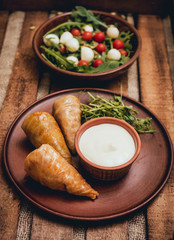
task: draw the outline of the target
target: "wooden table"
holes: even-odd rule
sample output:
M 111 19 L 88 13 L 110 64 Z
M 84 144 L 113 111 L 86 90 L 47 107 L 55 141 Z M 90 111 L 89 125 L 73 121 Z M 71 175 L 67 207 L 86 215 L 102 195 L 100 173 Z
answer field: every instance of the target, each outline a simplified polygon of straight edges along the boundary
M 50 93 L 64 89 L 79 87 L 94 87 L 108 89 L 119 92 L 121 82 L 123 87 L 123 93 L 141 102 L 156 114 L 165 126 L 169 132 L 174 143 L 174 110 L 173 106 L 174 92 L 174 56 L 173 37 L 171 31 L 170 17 L 161 18 L 155 15 L 127 15 L 127 20 L 138 28 L 142 38 L 142 49 L 138 61 L 134 63 L 128 72 L 121 76 L 109 82 L 93 84 L 75 83 L 73 82 L 69 83 L 49 72 L 38 64 L 34 53 L 32 49 L 32 38 L 38 26 L 49 18 L 55 15 L 55 12 L 50 13 L 42 11 L 28 12 L 17 11 L 10 13 L 7 11 L 0 11 L 0 18 L 0 106 L 1 110 L 0 115 L 1 122 L 0 127 L 0 139 L 1 159 L 2 157 L 3 144 L 7 131 L 15 117 L 26 107 L 36 100 Z M 174 235 L 174 176 L 172 172 L 167 183 L 163 189 L 153 201 L 142 209 L 137 212 L 125 217 L 101 223 L 91 223 L 75 222 L 50 215 L 36 208 L 19 195 L 6 174 L 2 161 L 1 161 L 0 176 L 0 239 L 34 240 L 47 239 L 84 240 L 101 239 L 124 240 L 128 239 L 135 240 L 149 239 L 160 240 L 166 240 L 173 239 Z

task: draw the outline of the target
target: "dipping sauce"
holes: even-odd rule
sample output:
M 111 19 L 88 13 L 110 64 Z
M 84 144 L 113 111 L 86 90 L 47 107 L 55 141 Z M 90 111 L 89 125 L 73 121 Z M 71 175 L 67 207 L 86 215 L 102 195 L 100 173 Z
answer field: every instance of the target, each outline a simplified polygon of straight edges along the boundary
M 135 153 L 136 149 L 135 148 L 135 144 L 133 139 L 129 132 L 122 127 L 114 124 L 99 124 L 88 129 L 83 133 L 79 141 L 79 147 L 82 154 L 90 161 L 95 164 L 102 166 L 109 167 L 113 167 L 121 165 L 127 162 L 132 158 Z

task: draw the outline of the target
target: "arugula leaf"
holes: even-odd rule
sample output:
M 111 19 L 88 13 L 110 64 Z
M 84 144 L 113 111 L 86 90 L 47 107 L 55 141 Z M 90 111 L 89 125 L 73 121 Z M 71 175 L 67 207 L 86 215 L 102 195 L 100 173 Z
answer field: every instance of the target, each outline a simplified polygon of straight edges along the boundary
M 68 21 L 68 22 L 63 23 L 57 26 L 46 33 L 43 37 L 44 37 L 49 34 L 54 32 L 58 32 L 56 31 L 66 29 L 66 32 L 69 28 L 69 31 L 72 27 L 76 27 L 81 28 L 84 24 L 85 26 L 85 23 L 79 22 Z
M 119 66 L 119 62 L 117 61 L 111 61 L 113 60 L 105 62 L 104 63 L 100 65 L 91 72 L 95 73 L 100 72 L 104 72 L 118 67 Z
M 41 48 L 43 48 L 45 52 L 44 58 L 49 60 L 49 62 L 51 61 L 54 65 L 62 68 L 67 70 L 71 70 L 71 72 L 74 68 L 74 65 L 61 55 L 60 52 L 54 50 L 46 47 L 45 46 L 41 46 Z
M 117 61 L 111 60 L 106 62 L 105 62 L 97 67 L 97 68 L 90 66 L 77 66 L 77 67 L 76 71 L 78 72 L 89 73 L 93 73 L 104 72 L 118 67 L 121 64 Z
M 73 10 L 72 13 L 71 17 L 75 19 L 77 22 L 77 18 L 80 22 L 82 21 L 87 23 L 91 23 L 96 26 L 100 26 L 99 25 L 105 28 L 108 28 L 107 24 L 101 21 L 98 17 L 94 16 L 93 12 L 81 6 L 76 6 L 75 9 L 77 10 Z
M 135 34 L 130 32 L 131 31 L 124 32 L 126 31 L 123 31 L 119 34 L 118 39 L 119 39 L 123 41 L 124 42 L 126 42 L 127 40 L 131 40 L 129 39 Z
M 87 9 L 81 6 L 77 6 L 75 7 L 78 12 L 78 16 L 79 15 L 83 17 L 87 17 L 88 15 L 89 14 Z
M 106 39 L 105 37 L 105 44 L 108 50 L 113 48 L 113 43 L 112 38 L 107 37 Z

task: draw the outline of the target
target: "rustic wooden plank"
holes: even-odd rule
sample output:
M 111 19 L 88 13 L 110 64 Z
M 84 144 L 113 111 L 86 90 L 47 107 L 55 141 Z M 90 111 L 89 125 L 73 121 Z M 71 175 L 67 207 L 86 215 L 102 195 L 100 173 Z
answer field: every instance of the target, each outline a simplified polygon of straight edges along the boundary
M 13 63 L 15 56 L 18 43 L 22 26 L 24 16 L 24 12 L 13 12 L 9 17 L 6 33 L 4 39 L 3 46 L 0 57 L 0 105 L 0 109 L 1 109 L 3 101 L 5 97 L 6 92 L 10 77 L 12 70 Z
M 128 239 L 131 240 L 137 239 L 140 240 L 145 240 L 147 239 L 146 226 L 146 214 L 145 216 L 146 210 L 143 211 L 141 211 L 137 213 L 130 218 L 129 217 L 128 226 Z
M 172 33 L 172 29 L 171 20 L 169 16 L 167 16 L 167 17 L 163 19 L 163 23 L 164 27 L 165 37 L 167 48 L 168 60 L 169 58 L 170 72 L 172 81 L 173 93 L 173 100 L 174 98 L 174 39 Z
M 140 101 L 140 93 L 139 88 L 138 75 L 137 71 L 138 65 L 137 67 L 137 62 L 138 61 L 134 62 L 132 66 L 130 68 L 128 72 L 128 93 L 129 97 L 131 97 L 138 101 Z
M 0 184 L 1 188 L 0 195 L 0 239 L 4 240 L 5 239 L 14 239 L 16 234 L 16 228 L 18 216 L 18 210 L 19 200 L 16 195 L 12 188 L 10 188 L 6 181 L 6 176 L 4 173 L 4 169 L 2 163 L 2 150 L 4 139 L 12 119 L 16 116 L 16 112 L 14 112 L 12 108 L 10 113 L 7 108 L 7 112 L 4 107 L 0 113 L 1 122 L 0 127 L 0 160 L 1 158 L 0 165 Z M 24 12 L 13 12 L 9 17 L 5 36 L 0 57 L 0 110 L 3 104 L 6 93 L 7 86 L 10 80 L 10 75 L 11 73 L 17 47 L 24 18 Z M 5 103 L 4 106 L 7 105 L 8 107 L 8 103 Z M 11 103 L 11 108 L 13 105 Z
M 17 78 L 19 78 L 19 73 L 22 84 L 21 85 L 22 88 L 20 90 L 22 95 L 21 100 L 25 105 L 23 108 L 33 102 L 36 98 L 36 94 L 38 85 L 39 77 L 39 70 L 35 55 L 32 49 L 32 41 L 35 31 L 41 23 L 42 23 L 47 19 L 48 15 L 46 12 L 28 12 L 25 19 L 24 24 L 22 31 L 19 47 L 16 57 L 16 62 L 15 69 L 17 69 L 15 76 L 17 83 Z M 27 201 L 21 199 L 17 231 L 17 240 L 22 239 L 26 240 L 30 238 L 30 234 L 32 223 L 32 210 L 30 206 Z M 29 28 L 34 25 L 34 29 Z M 32 91 L 28 91 L 31 87 Z
M 128 225 L 128 232 L 129 240 L 139 239 L 140 240 L 145 240 L 146 238 L 146 209 L 143 211 L 141 211 L 135 214 L 131 217 L 129 218 Z M 135 61 L 128 71 L 128 96 L 140 102 L 139 78 L 138 80 L 138 65 L 137 61 Z M 134 25 L 134 20 L 131 14 L 128 14 L 127 19 L 130 24 Z
M 120 94 L 121 94 L 121 90 L 122 88 L 122 93 L 125 95 L 129 94 L 128 93 L 128 72 L 125 72 L 125 73 L 121 75 L 109 82 L 102 85 L 102 88 L 111 90 Z
M 50 72 L 46 71 L 43 70 L 41 73 L 41 75 L 38 88 L 37 96 L 37 100 L 45 96 L 49 93 L 50 87 Z M 49 15 L 49 19 L 56 16 L 57 15 L 58 15 L 57 11 L 52 11 Z
M 35 100 L 36 92 L 38 83 L 39 75 L 36 58 L 32 49 L 32 40 L 34 32 L 30 30 L 31 23 L 36 26 L 36 27 L 42 23 L 41 17 L 44 13 L 39 14 L 37 13 L 27 13 L 24 21 L 24 13 L 18 12 L 12 14 L 13 19 L 8 24 L 12 25 L 7 27 L 6 37 L 12 41 L 12 46 L 5 41 L 1 54 L 1 59 L 5 54 L 5 59 L 9 60 L 9 56 L 3 52 L 5 52 L 4 48 L 10 51 L 10 46 L 14 48 L 14 44 L 16 44 L 16 48 L 12 50 L 15 57 L 14 61 L 10 60 L 10 63 L 6 65 L 8 65 L 8 69 L 4 67 L 7 71 L 6 75 L 4 80 L 9 82 L 8 87 L 6 94 L 5 100 L 0 102 L 3 102 L 2 110 L 0 114 L 2 123 L 1 128 L 1 144 L 4 139 L 4 137 L 11 122 L 21 110 Z M 0 239 L 14 239 L 16 234 L 21 239 L 26 239 L 24 231 L 28 228 L 25 223 L 21 221 L 22 214 L 19 214 L 18 225 L 18 229 L 16 233 L 17 225 L 16 227 L 17 222 L 19 207 L 19 199 L 12 190 L 12 189 L 8 187 L 7 183 L 2 177 L 2 181 L 3 191 L 1 188 L 1 200 L 2 208 L 5 214 L 3 217 L 4 221 L 4 225 L 2 231 L 1 230 L 2 238 Z M 22 26 L 22 32 L 18 48 L 17 50 L 18 41 L 21 30 Z M 23 227 L 23 231 L 20 233 L 18 232 L 19 228 L 21 231 L 21 223 Z M 19 18 L 20 26 L 18 23 L 16 17 Z M 11 199 L 9 203 L 9 193 L 11 195 Z M 11 33 L 8 33 L 8 27 L 9 27 Z M 14 34 L 13 38 L 10 37 Z M 25 220 L 25 214 L 23 218 Z M 16 36 L 18 32 L 18 37 Z
M 75 224 L 73 230 L 73 240 L 86 240 L 86 231 L 87 227 L 83 224 L 84 225 L 80 224 L 77 224 L 79 225 Z
M 88 228 L 86 238 L 86 240 L 102 239 L 109 240 L 113 239 L 116 240 L 127 240 L 128 238 L 128 233 L 127 235 L 128 230 L 128 226 L 127 221 L 113 221 L 114 223 L 103 224 L 95 226 L 95 225 L 92 226 Z
M 146 16 L 140 15 L 138 19 L 138 28 L 140 33 L 142 37 L 142 49 L 140 53 L 139 62 L 139 66 L 141 79 L 141 90 L 142 102 L 152 110 L 160 119 L 164 123 L 167 128 L 169 132 L 173 142 L 174 142 L 174 117 L 172 91 L 172 86 L 170 72 L 167 55 L 164 32 L 163 26 L 162 19 L 156 16 Z M 168 182 L 164 188 L 151 204 L 148 208 L 147 212 L 148 222 L 148 239 L 162 239 L 173 239 L 174 213 L 173 196 L 174 186 L 173 188 L 174 177 L 172 174 Z
M 44 72 L 42 73 L 41 74 L 41 78 L 39 84 L 37 95 L 37 100 L 45 96 L 49 93 L 50 83 L 50 74 L 48 72 Z
M 0 53 L 1 51 L 1 50 L 4 38 L 6 28 L 8 19 L 8 11 L 0 11 Z
M 128 74 L 128 93 L 129 97 L 131 97 L 138 101 L 140 100 L 140 92 L 139 88 L 138 71 L 138 64 L 136 60 L 130 68 L 129 67 Z M 134 26 L 134 20 L 131 14 L 128 14 L 127 19 L 128 22 Z
M 20 204 L 20 208 L 19 212 L 18 223 L 17 229 L 16 240 L 21 240 L 19 239 L 28 240 L 30 238 L 32 222 L 32 219 L 33 211 L 31 207 L 28 203 L 28 202 L 23 199 L 20 200 L 22 200 Z
M 35 213 L 33 216 L 33 222 L 31 234 L 31 240 L 45 240 L 49 238 L 49 240 L 62 240 L 60 239 L 72 240 L 73 235 L 72 226 L 57 217 L 51 216 L 52 215 L 43 214 L 38 211 L 35 211 Z

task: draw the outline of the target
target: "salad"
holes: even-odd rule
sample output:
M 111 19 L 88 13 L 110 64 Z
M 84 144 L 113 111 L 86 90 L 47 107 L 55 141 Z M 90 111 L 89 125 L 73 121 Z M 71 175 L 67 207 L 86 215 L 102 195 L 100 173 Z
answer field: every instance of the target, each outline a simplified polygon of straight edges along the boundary
M 59 25 L 52 29 L 43 36 L 43 44 L 40 46 L 43 50 L 42 56 L 46 61 L 55 66 L 62 69 L 75 72 L 84 73 L 95 73 L 104 72 L 116 68 L 125 63 L 129 60 L 132 53 L 133 53 L 131 41 L 133 33 L 129 31 L 120 31 L 117 24 L 108 25 L 100 19 L 100 15 L 95 16 L 92 11 L 80 6 L 76 6 L 71 15 L 68 21 Z

